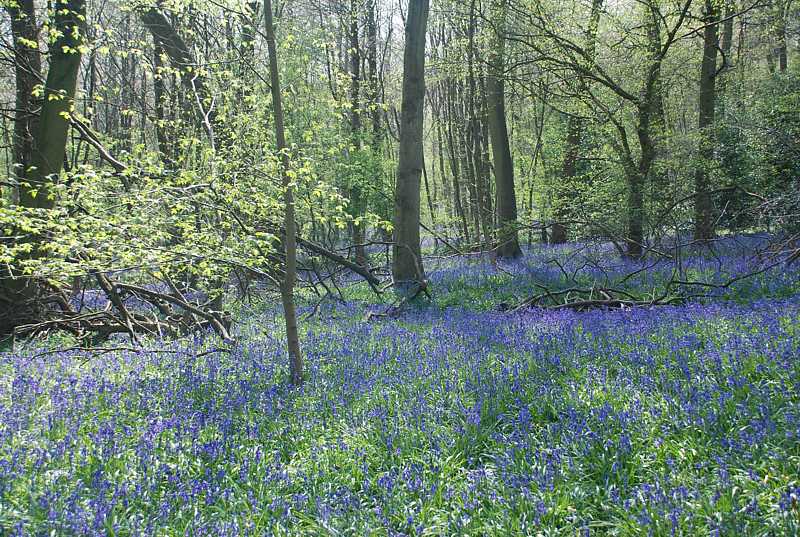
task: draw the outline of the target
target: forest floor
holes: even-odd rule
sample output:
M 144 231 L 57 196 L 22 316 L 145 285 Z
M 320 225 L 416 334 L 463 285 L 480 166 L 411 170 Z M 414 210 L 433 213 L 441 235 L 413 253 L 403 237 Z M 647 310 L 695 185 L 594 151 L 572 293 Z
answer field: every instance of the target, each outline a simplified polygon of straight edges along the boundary
M 500 264 L 454 258 L 428 262 L 433 301 L 409 305 L 393 315 L 365 319 L 365 311 L 385 311 L 361 284 L 346 289 L 348 301 L 325 303 L 300 324 L 308 378 L 302 390 L 288 389 L 281 318 L 272 306 L 240 313 L 237 343 L 226 353 L 212 335 L 153 345 L 168 352 L 119 351 L 95 356 L 75 350 L 43 355 L 41 347 L 0 355 L 0 535 L 797 535 L 800 518 L 800 267 L 782 265 L 724 288 L 709 287 L 712 297 L 679 305 L 624 309 L 501 311 L 546 287 L 554 290 L 608 278 L 631 290 L 655 290 L 673 275 L 668 265 L 654 267 L 619 282 L 637 266 L 606 251 L 572 257 L 568 247 L 534 247 L 520 262 Z M 741 251 L 686 259 L 683 275 L 720 283 L 755 263 Z M 301 311 L 314 311 L 311 301 Z

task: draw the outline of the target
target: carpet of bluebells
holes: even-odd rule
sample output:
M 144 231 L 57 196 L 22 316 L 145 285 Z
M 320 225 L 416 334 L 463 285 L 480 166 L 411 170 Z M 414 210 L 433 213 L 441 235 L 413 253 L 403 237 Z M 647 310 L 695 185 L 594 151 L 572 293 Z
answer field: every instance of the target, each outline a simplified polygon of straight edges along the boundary
M 123 351 L 94 356 L 77 350 L 48 354 L 32 348 L 0 355 L 0 535 L 548 535 L 798 535 L 800 521 L 800 268 L 782 265 L 723 289 L 711 288 L 713 297 L 681 305 L 581 312 L 534 309 L 512 313 L 499 311 L 497 304 L 516 302 L 535 291 L 535 284 L 567 285 L 564 269 L 590 281 L 629 273 L 633 264 L 603 253 L 604 266 L 545 246 L 506 266 L 452 259 L 431 265 L 433 303 L 413 305 L 398 315 L 364 321 L 366 298 L 327 304 L 301 326 L 309 380 L 301 390 L 288 389 L 280 318 L 271 305 L 241 319 L 238 338 L 230 353 L 210 352 L 222 345 L 210 335 L 152 344 L 172 353 Z M 685 273 L 719 282 L 752 267 L 753 259 L 729 252 L 722 259 L 707 256 L 686 260 Z M 628 289 L 657 287 L 673 269 L 656 266 L 624 282 Z M 561 255 L 561 268 L 546 261 Z

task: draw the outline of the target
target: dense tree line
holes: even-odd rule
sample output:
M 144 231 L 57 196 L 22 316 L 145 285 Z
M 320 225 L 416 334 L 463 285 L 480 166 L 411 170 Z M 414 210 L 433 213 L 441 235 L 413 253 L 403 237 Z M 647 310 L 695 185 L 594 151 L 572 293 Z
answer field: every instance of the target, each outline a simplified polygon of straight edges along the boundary
M 503 258 L 518 258 L 526 241 L 562 242 L 603 237 L 632 259 L 647 257 L 664 241 L 684 237 L 703 244 L 732 231 L 797 232 L 800 165 L 800 92 L 798 7 L 789 1 L 650 0 L 631 2 L 524 0 L 413 1 L 394 3 L 375 0 L 288 1 L 198 0 L 121 2 L 2 0 L 2 124 L 0 225 L 0 331 L 6 334 L 64 329 L 81 338 L 103 338 L 115 333 L 178 333 L 201 325 L 231 338 L 228 304 L 257 287 L 281 291 L 294 384 L 303 381 L 294 299 L 296 285 L 308 293 L 335 294 L 339 272 L 352 271 L 380 293 L 384 271 L 402 298 L 428 291 L 423 258 L 428 246 L 452 253 L 481 252 Z M 101 290 L 113 307 L 94 311 L 75 301 L 88 289 Z M 144 312 L 125 304 L 132 296 L 150 305 Z M 391 263 L 380 260 L 383 247 L 391 251 Z

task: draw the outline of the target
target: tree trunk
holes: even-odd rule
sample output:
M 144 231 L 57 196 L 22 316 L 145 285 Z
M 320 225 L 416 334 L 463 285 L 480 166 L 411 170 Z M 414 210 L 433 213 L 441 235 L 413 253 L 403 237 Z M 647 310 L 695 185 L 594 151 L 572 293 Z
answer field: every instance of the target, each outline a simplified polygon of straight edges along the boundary
M 166 76 L 162 59 L 164 51 L 158 40 L 154 39 L 153 68 L 154 66 L 153 81 L 154 104 L 156 123 L 155 127 L 156 131 L 156 138 L 158 145 L 158 150 L 166 162 L 172 162 L 176 157 L 174 149 L 176 148 L 170 135 L 171 128 L 169 126 L 172 122 L 166 111 L 169 97 L 166 89 L 165 76 Z
M 453 133 L 454 126 L 453 109 L 454 93 L 455 95 L 454 84 L 450 81 L 447 82 L 448 87 L 446 108 L 447 116 L 447 140 L 449 159 L 451 170 L 453 177 L 453 202 L 455 210 L 461 224 L 462 232 L 462 237 L 466 243 L 469 241 L 469 229 L 467 215 L 464 208 L 461 195 L 462 191 L 460 177 L 461 170 L 459 164 L 459 158 L 456 143 Z
M 351 91 L 350 129 L 353 146 L 357 152 L 361 151 L 362 141 L 362 130 L 360 94 L 361 74 L 361 60 L 359 36 L 359 10 L 357 0 L 351 0 L 348 16 L 349 64 Z M 362 266 L 367 266 L 367 257 L 364 244 L 365 240 L 365 230 L 363 222 L 352 222 L 352 238 L 354 245 L 354 261 Z M 363 185 L 359 181 L 351 185 L 350 191 L 351 215 L 357 219 L 365 213 L 364 203 Z
M 720 50 L 723 56 L 724 66 L 725 70 L 730 69 L 732 62 L 731 54 L 733 39 L 733 26 L 735 10 L 736 8 L 734 0 L 730 0 L 725 3 L 724 19 Z
M 6 8 L 10 16 L 14 49 L 14 58 L 16 93 L 16 99 L 14 123 L 14 163 L 13 172 L 19 182 L 24 182 L 29 174 L 29 169 L 33 161 L 34 136 L 38 130 L 38 119 L 33 110 L 33 91 L 41 75 L 41 62 L 38 46 L 39 34 L 36 22 L 34 4 L 33 0 L 21 0 L 16 8 L 11 6 Z M 19 192 L 16 188 L 13 197 L 18 199 Z M 31 47 L 28 43 L 36 43 L 37 47 Z
M 491 61 L 487 83 L 488 118 L 496 188 L 497 235 L 498 239 L 497 255 L 506 258 L 516 258 L 522 254 L 519 244 L 517 227 L 517 208 L 513 165 L 506 122 L 504 87 L 504 50 L 505 4 L 504 0 L 496 1 L 499 21 L 495 21 L 499 27 L 494 45 L 495 52 Z
M 576 116 L 570 115 L 567 120 L 567 133 L 562 171 L 562 192 L 558 192 L 558 198 L 569 197 L 568 193 L 574 190 L 572 183 L 574 182 L 577 170 L 577 163 L 579 155 L 581 132 L 583 128 L 583 122 Z M 567 221 L 569 213 L 564 203 L 573 200 L 557 199 L 554 209 L 554 220 L 551 230 L 550 243 L 555 244 L 562 244 L 567 242 Z
M 787 45 L 787 14 L 789 1 L 785 0 L 773 0 L 772 5 L 771 24 L 773 35 L 770 36 L 770 42 L 774 45 L 769 55 L 770 71 L 774 72 L 776 58 L 778 63 L 778 70 L 782 73 L 786 72 L 788 66 Z
M 420 242 L 420 184 L 423 162 L 423 129 L 425 86 L 424 74 L 425 64 L 425 36 L 430 0 L 410 0 L 406 22 L 399 154 L 395 200 L 393 260 L 392 271 L 395 289 L 401 294 L 412 292 L 424 280 Z
M 70 0 L 62 3 L 56 11 L 55 22 L 56 27 L 61 33 L 50 49 L 50 65 L 45 86 L 45 93 L 39 120 L 38 132 L 35 138 L 32 164 L 35 168 L 28 177 L 30 187 L 20 188 L 20 204 L 26 207 L 51 209 L 56 204 L 52 188 L 54 179 L 61 169 L 64 161 L 69 125 L 69 115 L 74 104 L 78 73 L 81 59 L 80 47 L 83 43 L 85 22 L 85 0 Z
M 284 119 L 278 67 L 271 0 L 264 0 L 265 22 L 265 32 L 269 56 L 270 80 L 277 150 L 279 154 L 282 182 L 284 194 L 285 215 L 284 219 L 285 235 L 284 239 L 285 257 L 284 277 L 281 287 L 281 295 L 284 312 L 290 371 L 290 381 L 295 386 L 300 386 L 303 382 L 303 362 L 299 342 L 296 311 L 293 292 L 296 279 L 296 233 L 293 194 L 293 188 L 288 174 L 289 158 L 284 128 Z
M 377 28 L 377 19 L 376 4 L 377 0 L 368 0 L 367 29 L 367 37 L 368 43 L 367 56 L 367 60 L 369 71 L 369 93 L 368 97 L 370 105 L 370 114 L 372 125 L 372 142 L 373 148 L 376 153 L 380 147 L 382 129 L 381 126 L 381 112 L 379 100 L 380 86 L 380 78 L 378 65 Z
M 634 164 L 626 138 L 625 143 L 625 165 L 628 184 L 626 255 L 633 258 L 642 257 L 644 250 L 645 190 L 656 156 L 656 148 L 653 135 L 654 125 L 660 125 L 661 101 L 661 68 L 663 56 L 660 34 L 654 21 L 658 16 L 658 11 L 650 4 L 645 14 L 648 31 L 650 59 L 640 99 L 637 105 L 637 120 L 636 131 L 641 153 L 638 165 Z
M 440 113 L 436 120 L 436 140 L 437 154 L 443 190 L 442 197 L 447 224 L 450 225 L 453 219 L 453 209 L 449 202 L 451 198 L 451 185 L 446 171 L 445 160 L 445 149 L 443 144 L 442 125 L 443 118 Z M 441 110 L 443 103 L 439 102 L 439 110 Z
M 567 120 L 567 133 L 562 170 L 562 196 L 566 198 L 558 200 L 554 212 L 555 222 L 552 224 L 550 242 L 556 244 L 561 244 L 567 242 L 567 226 L 565 220 L 569 219 L 570 213 L 564 202 L 573 202 L 575 195 L 575 181 L 580 150 L 581 134 L 585 127 L 584 122 L 576 115 L 570 115 Z M 587 34 L 587 53 L 593 61 L 596 47 L 596 37 L 603 0 L 593 0 L 591 9 Z
M 699 123 L 700 139 L 698 151 L 699 162 L 695 171 L 694 182 L 695 191 L 694 220 L 694 240 L 709 241 L 714 235 L 713 225 L 712 204 L 709 183 L 709 168 L 714 156 L 714 113 L 716 96 L 715 85 L 717 65 L 718 38 L 717 31 L 718 12 L 713 0 L 705 0 L 703 57 L 701 67 L 699 99 Z
M 218 120 L 215 108 L 212 104 L 213 98 L 207 86 L 205 77 L 195 68 L 197 64 L 193 55 L 186 43 L 163 14 L 155 8 L 150 8 L 140 13 L 141 20 L 168 57 L 173 68 L 179 71 L 182 84 L 194 103 L 197 111 L 197 121 L 206 134 L 213 149 L 217 149 L 227 143 L 223 127 Z
M 468 32 L 467 76 L 468 94 L 467 106 L 469 144 L 474 182 L 474 196 L 473 201 L 476 225 L 476 235 L 483 248 L 491 249 L 491 225 L 490 221 L 491 213 L 487 207 L 488 193 L 483 158 L 482 127 L 478 111 L 480 100 L 478 84 L 478 76 L 476 72 L 478 63 L 476 38 L 477 28 L 477 11 L 476 0 L 471 0 L 470 5 Z
M 20 207 L 34 209 L 54 209 L 56 200 L 53 187 L 65 160 L 70 114 L 73 109 L 81 57 L 81 50 L 85 36 L 85 0 L 70 0 L 61 2 L 55 12 L 54 25 L 59 34 L 50 47 L 50 63 L 38 122 L 31 142 L 28 133 L 24 133 L 25 139 L 17 148 L 31 152 L 23 157 L 29 158 L 30 168 L 25 170 L 25 180 L 18 187 Z M 29 278 L 15 274 L 14 267 L 0 272 L 0 333 L 9 333 L 14 327 L 36 320 L 41 312 L 38 302 L 40 286 Z M 30 25 L 36 23 L 33 19 L 33 2 L 22 4 L 12 27 L 16 31 L 25 32 L 14 35 L 16 46 L 19 38 L 36 31 Z M 30 107 L 30 97 L 29 93 L 35 72 L 26 70 L 36 67 L 38 62 L 38 58 L 14 58 L 28 63 L 16 66 L 27 71 L 18 82 L 18 98 L 26 99 L 26 106 Z M 29 238 L 34 243 L 28 259 L 44 255 L 40 246 L 47 237 L 35 235 Z M 31 122 L 25 128 L 31 129 Z M 38 55 L 38 50 L 31 53 Z

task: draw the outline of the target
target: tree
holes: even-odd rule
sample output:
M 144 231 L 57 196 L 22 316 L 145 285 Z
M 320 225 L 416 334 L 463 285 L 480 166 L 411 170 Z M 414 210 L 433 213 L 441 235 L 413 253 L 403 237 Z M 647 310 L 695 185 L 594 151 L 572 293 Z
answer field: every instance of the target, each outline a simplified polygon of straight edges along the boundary
M 55 183 L 64 162 L 70 119 L 74 110 L 74 103 L 77 81 L 85 35 L 85 0 L 57 0 L 54 7 L 54 37 L 49 50 L 50 62 L 38 122 L 27 119 L 16 131 L 23 139 L 18 139 L 15 146 L 19 151 L 17 158 L 30 160 L 30 167 L 24 162 L 20 162 L 24 176 L 18 187 L 20 208 L 31 210 L 52 210 L 56 204 Z M 3 283 L 0 292 L 0 333 L 7 333 L 17 326 L 37 319 L 41 305 L 38 299 L 40 284 L 19 271 L 19 267 L 12 267 L 9 272 L 0 273 Z M 17 97 L 25 109 L 29 109 L 38 60 L 31 57 L 38 54 L 35 48 L 31 54 L 23 53 L 15 59 L 25 62 L 18 65 L 17 76 Z M 10 10 L 15 31 L 15 50 L 37 43 L 25 40 L 36 37 L 33 2 L 23 3 L 19 11 Z M 30 235 L 24 258 L 31 259 L 45 255 L 46 236 L 35 233 Z M 29 132 L 30 128 L 36 128 L 31 141 Z
M 85 0 L 58 0 L 55 4 L 55 24 L 58 34 L 49 51 L 50 64 L 44 89 L 43 102 L 34 143 L 32 169 L 26 186 L 20 188 L 20 205 L 32 208 L 54 208 L 55 202 L 54 181 L 63 164 L 71 115 L 73 111 L 77 80 L 84 40 L 85 18 Z
M 694 240 L 709 241 L 714 235 L 713 225 L 712 203 L 709 185 L 709 167 L 714 157 L 714 115 L 716 98 L 717 54 L 719 45 L 718 34 L 718 10 L 713 0 L 705 0 L 703 39 L 703 56 L 701 64 L 699 99 L 699 118 L 698 125 L 700 138 L 698 152 L 699 161 L 695 170 L 694 185 L 696 194 L 694 212 Z
M 14 125 L 14 172 L 18 181 L 24 181 L 29 174 L 33 159 L 34 136 L 38 129 L 38 117 L 34 111 L 33 94 L 41 76 L 41 60 L 38 46 L 39 34 L 33 0 L 24 0 L 16 4 L 12 4 L 6 7 L 10 17 L 13 38 L 16 94 Z
M 420 242 L 420 188 L 423 163 L 423 131 L 425 84 L 424 78 L 426 30 L 429 7 L 429 0 L 410 0 L 405 28 L 401 115 L 394 216 L 394 236 L 392 270 L 395 289 L 401 294 L 407 294 L 423 284 L 424 272 L 422 262 Z
M 359 35 L 359 11 L 358 0 L 351 0 L 347 14 L 348 42 L 351 104 L 350 117 L 350 127 L 352 139 L 352 146 L 358 155 L 362 150 L 361 86 L 361 67 L 362 59 Z M 364 222 L 353 222 L 352 227 L 352 235 L 355 261 L 361 265 L 367 265 L 367 257 L 364 244 L 365 238 Z M 357 178 L 354 182 L 350 191 L 351 210 L 355 219 L 363 216 L 365 204 L 363 186 Z
M 274 125 L 277 149 L 280 160 L 281 176 L 284 193 L 284 235 L 283 240 L 285 251 L 284 277 L 281 286 L 281 295 L 284 313 L 290 369 L 290 380 L 293 385 L 300 386 L 303 382 L 303 362 L 299 344 L 296 310 L 294 300 L 294 288 L 296 277 L 296 230 L 292 181 L 289 175 L 289 155 L 285 135 L 284 119 L 278 67 L 271 0 L 264 0 L 265 32 L 269 56 L 270 85 L 273 105 Z
M 570 114 L 567 120 L 567 135 L 565 141 L 564 157 L 561 178 L 563 190 L 570 200 L 559 200 L 556 209 L 556 221 L 552 224 L 550 242 L 557 244 L 565 243 L 567 239 L 567 224 L 563 221 L 569 217 L 569 211 L 565 210 L 564 204 L 574 201 L 575 182 L 581 146 L 581 136 L 586 126 L 585 121 L 577 114 Z M 589 62 L 594 62 L 596 39 L 600 15 L 602 7 L 602 0 L 593 0 L 590 15 L 589 25 L 587 31 L 587 39 L 586 50 Z
M 219 142 L 218 137 L 225 132 L 219 123 L 211 95 L 204 75 L 196 69 L 197 63 L 189 47 L 177 31 L 162 13 L 155 8 L 147 8 L 140 13 L 141 21 L 151 33 L 158 49 L 163 50 L 169 59 L 173 68 L 179 71 L 182 84 L 192 98 L 196 106 L 198 122 L 206 133 L 212 148 L 217 149 Z
M 517 209 L 514 179 L 514 168 L 510 148 L 506 120 L 504 86 L 505 4 L 504 0 L 496 0 L 495 10 L 498 19 L 495 23 L 495 52 L 492 56 L 487 82 L 488 118 L 496 186 L 496 208 L 498 235 L 497 253 L 500 257 L 515 258 L 522 255 L 518 240 L 517 223 Z

